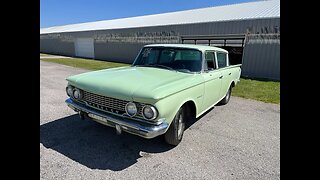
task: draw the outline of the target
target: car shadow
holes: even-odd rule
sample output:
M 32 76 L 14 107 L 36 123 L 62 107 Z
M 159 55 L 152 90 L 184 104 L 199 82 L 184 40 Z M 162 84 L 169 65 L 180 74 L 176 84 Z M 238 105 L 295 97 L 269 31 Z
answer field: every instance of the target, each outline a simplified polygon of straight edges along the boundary
M 69 116 L 40 125 L 40 141 L 46 148 L 50 148 L 79 163 L 91 169 L 94 169 L 118 171 L 125 169 L 136 163 L 139 158 L 147 158 L 153 155 L 147 153 L 159 153 L 167 151 L 175 147 L 165 143 L 162 135 L 152 139 L 145 139 L 125 132 L 119 136 L 116 133 L 116 129 L 95 122 L 89 119 L 81 120 L 77 114 Z M 212 108 L 198 118 L 186 124 L 186 130 L 204 116 L 210 112 L 213 108 Z
M 40 126 L 40 141 L 46 148 L 50 148 L 87 167 L 93 169 L 119 171 L 127 168 L 137 162 L 137 159 L 152 156 L 150 153 L 159 153 L 167 151 L 173 148 L 173 146 L 168 145 L 163 142 L 163 135 L 152 139 L 146 139 L 126 133 L 121 134 L 120 136 L 116 134 L 115 128 L 108 127 L 88 119 L 81 120 L 78 115 L 72 115 L 41 125 Z

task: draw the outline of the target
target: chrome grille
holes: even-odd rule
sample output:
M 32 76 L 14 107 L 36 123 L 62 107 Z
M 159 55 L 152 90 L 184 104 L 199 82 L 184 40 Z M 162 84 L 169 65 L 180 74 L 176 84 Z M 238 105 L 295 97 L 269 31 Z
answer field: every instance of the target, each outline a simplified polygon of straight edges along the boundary
M 84 95 L 83 100 L 87 102 L 90 105 L 94 104 L 93 106 L 95 105 L 104 107 L 105 108 L 109 108 L 113 110 L 124 111 L 125 111 L 125 105 L 130 101 L 126 101 L 113 98 L 99 95 L 92 93 L 84 91 Z
M 89 92 L 85 91 L 83 91 L 83 101 L 84 101 L 89 104 L 89 105 L 102 110 L 119 114 L 124 114 L 125 112 L 125 107 L 126 105 L 129 101 L 122 100 L 105 96 L 103 96 Z M 142 114 L 142 106 L 139 104 L 137 104 L 138 111 L 137 116 L 139 117 L 143 117 Z
M 143 118 L 143 114 L 142 109 L 144 105 L 145 104 L 138 104 L 137 109 L 138 107 L 138 111 L 137 116 L 138 116 L 142 118 Z

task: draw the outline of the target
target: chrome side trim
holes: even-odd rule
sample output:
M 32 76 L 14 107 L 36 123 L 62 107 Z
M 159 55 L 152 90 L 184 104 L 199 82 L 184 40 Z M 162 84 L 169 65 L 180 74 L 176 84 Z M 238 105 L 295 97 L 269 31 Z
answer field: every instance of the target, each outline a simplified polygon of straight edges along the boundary
M 87 113 L 89 117 L 93 120 L 100 123 L 108 126 L 115 127 L 115 125 L 120 125 L 121 129 L 126 132 L 140 136 L 147 139 L 155 137 L 165 133 L 169 125 L 165 120 L 166 119 L 161 119 L 157 125 L 145 123 L 134 122 L 129 118 L 122 116 L 107 115 L 106 113 L 103 113 L 95 110 L 91 108 L 78 103 L 76 103 L 71 99 L 70 98 L 65 101 L 69 107 L 77 112 L 83 112 Z

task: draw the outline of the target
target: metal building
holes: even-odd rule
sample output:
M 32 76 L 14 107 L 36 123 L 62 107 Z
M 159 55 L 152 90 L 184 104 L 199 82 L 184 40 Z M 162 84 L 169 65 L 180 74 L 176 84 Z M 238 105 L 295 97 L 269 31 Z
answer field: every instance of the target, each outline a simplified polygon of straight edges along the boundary
M 280 0 L 269 0 L 204 8 L 198 9 L 151 15 L 85 23 L 53 27 L 40 29 L 40 52 L 45 53 L 91 58 L 103 60 L 132 63 L 141 47 L 147 44 L 160 43 L 180 43 L 203 44 L 221 47 L 229 51 L 231 63 L 234 64 L 242 63 L 242 76 L 280 80 Z

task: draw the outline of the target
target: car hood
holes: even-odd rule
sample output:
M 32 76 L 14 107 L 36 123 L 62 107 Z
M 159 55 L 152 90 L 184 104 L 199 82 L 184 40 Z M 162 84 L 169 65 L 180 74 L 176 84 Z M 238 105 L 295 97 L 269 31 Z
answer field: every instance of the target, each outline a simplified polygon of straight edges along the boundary
M 72 76 L 68 77 L 69 84 L 84 90 L 87 91 L 105 96 L 117 98 L 125 100 L 149 103 L 166 97 L 193 85 L 198 82 L 191 79 L 197 79 L 197 75 L 157 68 L 149 67 L 120 67 L 122 68 L 117 68 L 95 71 Z

